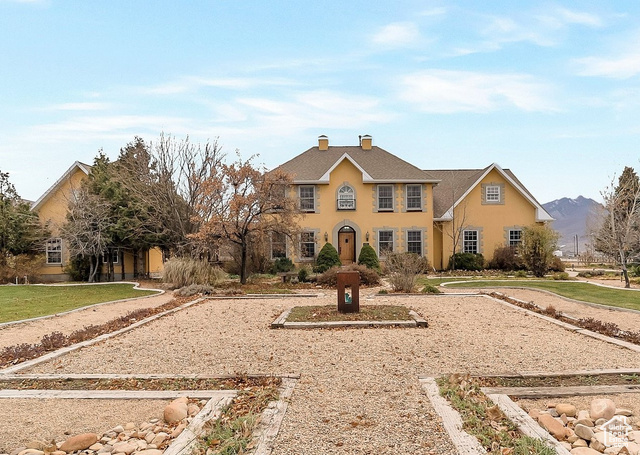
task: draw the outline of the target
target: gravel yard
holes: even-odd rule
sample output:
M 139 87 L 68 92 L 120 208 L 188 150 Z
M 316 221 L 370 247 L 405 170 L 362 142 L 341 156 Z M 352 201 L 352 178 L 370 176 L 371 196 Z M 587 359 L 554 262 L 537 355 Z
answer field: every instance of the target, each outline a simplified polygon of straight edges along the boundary
M 171 291 L 164 294 L 140 299 L 91 306 L 64 315 L 45 318 L 19 324 L 0 326 L 0 349 L 20 343 L 27 343 L 31 344 L 39 342 L 43 336 L 57 331 L 67 335 L 76 330 L 92 324 L 101 324 L 135 310 L 159 306 L 173 299 Z
M 377 304 L 407 305 L 429 320 L 430 327 L 425 329 L 272 330 L 268 328 L 273 319 L 285 309 L 293 306 L 331 304 L 335 303 L 335 292 L 328 291 L 323 297 L 312 299 L 291 297 L 275 300 L 212 300 L 163 318 L 129 333 L 34 368 L 29 373 L 189 373 L 212 374 L 246 373 L 301 374 L 273 454 L 377 454 L 456 453 L 417 380 L 418 375 L 463 372 L 478 374 L 536 371 L 558 372 L 577 369 L 634 368 L 640 363 L 640 354 L 567 331 L 534 317 L 514 311 L 485 297 L 431 296 L 365 298 L 371 292 L 364 292 L 360 305 Z M 21 413 L 29 413 L 35 431 L 41 415 L 3 401 L 2 406 L 19 422 Z M 13 435 L 16 429 L 3 418 L 0 433 Z M 96 402 L 85 411 L 100 414 L 106 405 Z M 25 428 L 19 428 L 17 434 L 23 435 Z

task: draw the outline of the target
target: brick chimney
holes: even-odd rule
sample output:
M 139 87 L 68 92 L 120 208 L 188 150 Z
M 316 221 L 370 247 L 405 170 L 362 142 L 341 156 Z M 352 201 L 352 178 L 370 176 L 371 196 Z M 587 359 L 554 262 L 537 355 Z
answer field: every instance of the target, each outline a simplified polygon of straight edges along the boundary
M 361 139 L 361 146 L 362 150 L 371 150 L 372 148 L 372 137 L 369 135 L 363 135 Z
M 320 151 L 324 151 L 328 150 L 329 145 L 329 141 L 327 136 L 325 135 L 320 135 L 318 138 L 318 146 Z

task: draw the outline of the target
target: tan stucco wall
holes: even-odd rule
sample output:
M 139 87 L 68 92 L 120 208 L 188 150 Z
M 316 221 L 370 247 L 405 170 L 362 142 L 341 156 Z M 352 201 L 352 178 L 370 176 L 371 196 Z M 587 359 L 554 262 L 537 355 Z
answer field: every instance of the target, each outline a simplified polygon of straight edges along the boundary
M 329 184 L 316 185 L 316 213 L 308 213 L 298 221 L 302 228 L 316 232 L 316 255 L 325 243 L 324 234 L 328 234 L 328 241 L 337 247 L 338 243 L 338 230 L 344 226 L 353 227 L 356 233 L 356 260 L 369 232 L 369 243 L 379 255 L 376 234 L 377 229 L 391 229 L 395 231 L 394 250 L 398 252 L 406 251 L 405 229 L 422 229 L 424 233 L 423 238 L 423 253 L 433 264 L 433 230 L 432 189 L 431 184 L 423 184 L 423 212 L 405 212 L 405 184 L 395 184 L 395 212 L 377 212 L 376 184 L 363 183 L 362 172 L 348 160 L 344 160 L 331 172 Z M 337 210 L 337 191 L 345 182 L 355 189 L 356 210 Z M 300 262 L 298 245 L 289 245 L 289 254 L 294 262 Z M 295 197 L 299 194 L 295 188 Z
M 494 251 L 497 247 L 506 245 L 508 229 L 522 228 L 536 223 L 536 208 L 496 170 L 492 170 L 467 196 L 458 206 L 455 211 L 454 222 L 458 227 L 464 218 L 463 226 L 468 229 L 478 229 L 480 233 L 480 239 L 479 252 L 488 260 L 492 259 Z M 436 268 L 443 268 L 447 266 L 449 258 L 452 253 L 452 240 L 451 236 L 452 222 L 444 222 L 443 226 L 442 243 L 442 259 L 436 263 Z M 504 185 L 503 203 L 497 204 L 482 204 L 482 184 L 489 184 Z M 462 249 L 462 239 L 457 246 L 457 253 Z

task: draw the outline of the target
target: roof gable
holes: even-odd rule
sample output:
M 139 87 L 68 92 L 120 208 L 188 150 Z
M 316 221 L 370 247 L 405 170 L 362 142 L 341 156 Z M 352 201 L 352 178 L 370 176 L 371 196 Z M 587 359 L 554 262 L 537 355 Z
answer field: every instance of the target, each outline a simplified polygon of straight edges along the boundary
M 438 182 L 429 173 L 376 146 L 369 150 L 365 150 L 357 146 L 331 146 L 326 150 L 321 150 L 317 147 L 313 147 L 276 168 L 293 176 L 294 184 L 328 184 L 331 172 L 341 163 L 345 160 L 350 161 L 362 174 L 364 183 L 398 183 L 407 182 L 434 183 Z
M 88 176 L 91 170 L 91 166 L 85 164 L 78 161 L 75 161 L 67 171 L 31 206 L 31 210 L 36 211 L 53 195 L 60 186 L 72 176 L 74 172 L 79 169 Z
M 483 169 L 455 170 L 446 170 L 426 171 L 442 180 L 441 184 L 434 188 L 434 218 L 441 220 L 451 220 L 453 217 L 453 211 L 469 194 L 473 189 L 477 187 L 486 176 L 494 170 L 498 173 L 530 203 L 536 210 L 536 221 L 553 221 L 553 219 L 537 200 L 533 196 L 515 176 L 510 170 L 504 170 L 498 164 L 495 163 Z

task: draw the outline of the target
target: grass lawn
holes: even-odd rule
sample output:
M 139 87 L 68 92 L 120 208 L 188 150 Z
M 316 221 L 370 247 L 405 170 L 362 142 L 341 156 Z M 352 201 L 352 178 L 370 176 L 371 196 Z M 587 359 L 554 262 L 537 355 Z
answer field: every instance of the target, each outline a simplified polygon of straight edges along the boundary
M 360 313 L 339 313 L 337 310 L 337 305 L 331 305 L 329 306 L 314 306 L 294 307 L 287 318 L 287 322 L 317 322 L 340 321 L 396 321 L 413 320 L 409 315 L 409 309 L 401 306 L 385 305 L 372 305 L 368 306 L 360 305 Z
M 107 284 L 101 285 L 49 286 L 22 285 L 18 286 L 0 286 L 0 323 L 25 319 L 54 314 L 98 303 L 122 299 L 156 294 L 155 291 L 134 290 L 132 284 Z
M 611 306 L 640 310 L 640 291 L 610 288 L 598 286 L 588 283 L 571 281 L 569 282 L 565 281 L 505 280 L 480 280 L 471 282 L 450 284 L 446 287 L 459 288 L 492 288 L 512 286 L 546 290 L 568 298 Z M 441 282 L 446 282 L 446 279 L 442 279 Z

